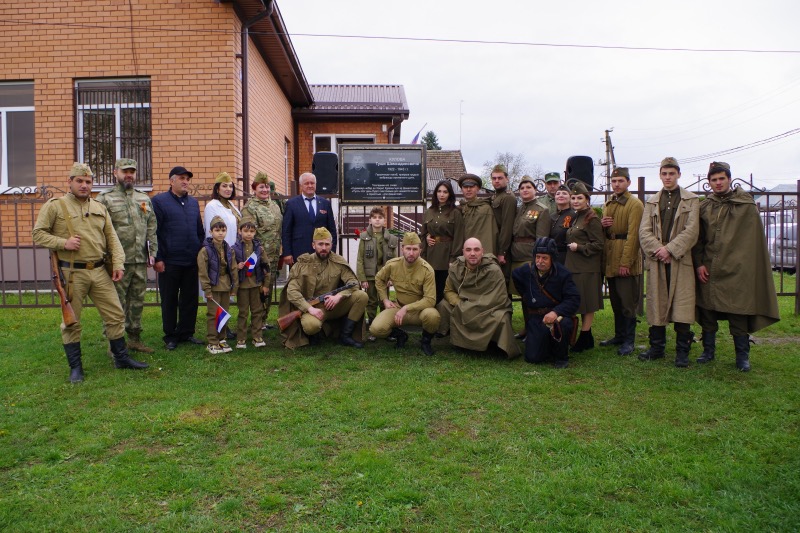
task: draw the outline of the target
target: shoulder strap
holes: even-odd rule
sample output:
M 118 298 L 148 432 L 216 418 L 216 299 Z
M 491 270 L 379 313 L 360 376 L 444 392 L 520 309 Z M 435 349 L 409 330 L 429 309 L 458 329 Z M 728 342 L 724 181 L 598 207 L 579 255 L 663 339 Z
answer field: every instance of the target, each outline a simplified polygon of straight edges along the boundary
M 69 235 L 68 239 L 75 235 L 75 233 L 71 223 L 71 219 L 67 209 L 66 204 L 64 197 L 58 199 L 65 221 Z M 74 263 L 74 251 L 70 255 L 70 283 L 72 280 L 72 275 Z

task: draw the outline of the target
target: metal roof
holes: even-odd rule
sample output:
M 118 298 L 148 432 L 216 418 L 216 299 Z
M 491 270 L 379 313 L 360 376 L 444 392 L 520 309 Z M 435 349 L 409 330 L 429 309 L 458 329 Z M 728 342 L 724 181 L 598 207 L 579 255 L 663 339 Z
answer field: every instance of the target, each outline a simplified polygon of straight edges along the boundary
M 295 113 L 301 115 L 326 115 L 367 116 L 371 115 L 392 116 L 399 116 L 403 119 L 408 118 L 409 108 L 403 85 L 390 85 L 316 84 L 310 86 L 313 97 L 313 104 L 304 109 L 295 109 Z

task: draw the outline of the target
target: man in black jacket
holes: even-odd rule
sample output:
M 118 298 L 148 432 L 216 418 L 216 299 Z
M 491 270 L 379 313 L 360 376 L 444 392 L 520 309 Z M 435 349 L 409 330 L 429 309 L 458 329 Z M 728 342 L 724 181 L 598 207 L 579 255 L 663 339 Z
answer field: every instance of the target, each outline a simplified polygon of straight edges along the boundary
M 188 194 L 190 181 L 194 175 L 182 166 L 176 166 L 169 172 L 170 190 L 157 195 L 151 199 L 157 220 L 157 236 L 159 244 L 154 267 L 158 275 L 158 283 L 160 292 L 164 341 L 168 350 L 174 350 L 179 342 L 190 342 L 194 344 L 205 344 L 194 336 L 199 294 L 197 256 L 202 244 L 205 234 L 197 200 Z
M 525 349 L 525 360 L 530 363 L 541 363 L 551 359 L 555 368 L 566 368 L 568 364 L 568 343 L 575 324 L 573 318 L 580 302 L 580 296 L 571 274 L 564 266 L 556 262 L 557 248 L 555 241 L 547 237 L 538 238 L 534 247 L 534 264 L 528 263 L 512 271 L 512 278 L 527 310 Z

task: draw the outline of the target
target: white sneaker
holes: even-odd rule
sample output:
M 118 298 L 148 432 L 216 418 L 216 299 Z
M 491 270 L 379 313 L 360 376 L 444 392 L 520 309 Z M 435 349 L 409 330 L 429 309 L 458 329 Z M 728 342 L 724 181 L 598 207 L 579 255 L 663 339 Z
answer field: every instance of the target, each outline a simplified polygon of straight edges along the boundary
M 207 351 L 212 354 L 219 354 L 224 353 L 224 351 L 222 347 L 218 345 L 209 344 L 206 348 Z
M 228 353 L 233 351 L 233 350 L 228 344 L 226 340 L 222 340 L 218 343 L 223 352 Z
M 255 338 L 257 339 L 253 339 L 253 346 L 257 348 L 264 347 L 266 346 L 266 344 L 264 340 L 260 338 Z
M 245 349 L 247 348 L 247 344 L 246 341 L 237 341 L 236 348 L 239 349 Z

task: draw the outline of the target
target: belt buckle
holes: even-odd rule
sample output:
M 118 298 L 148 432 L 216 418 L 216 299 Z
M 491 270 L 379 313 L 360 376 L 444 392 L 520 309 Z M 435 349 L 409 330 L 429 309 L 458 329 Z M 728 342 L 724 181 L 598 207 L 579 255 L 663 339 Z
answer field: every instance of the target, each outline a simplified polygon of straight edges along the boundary
M 89 270 L 93 270 L 95 267 L 95 263 L 94 261 L 90 261 L 85 263 L 85 269 Z

